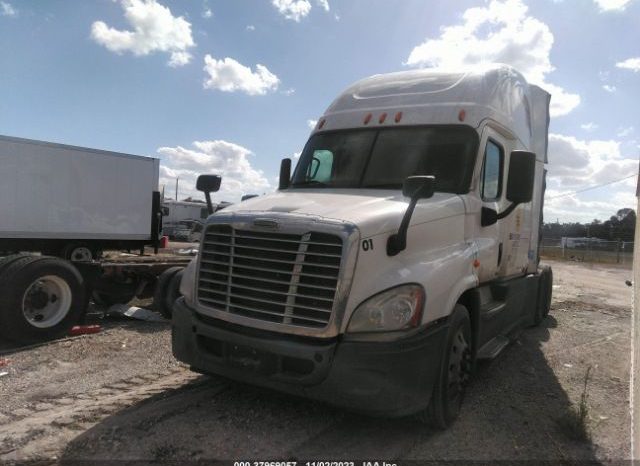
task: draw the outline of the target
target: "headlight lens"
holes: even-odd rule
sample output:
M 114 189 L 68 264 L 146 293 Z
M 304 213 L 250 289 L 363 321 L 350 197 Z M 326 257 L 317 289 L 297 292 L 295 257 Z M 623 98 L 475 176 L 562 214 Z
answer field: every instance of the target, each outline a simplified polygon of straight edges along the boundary
M 188 304 L 193 305 L 194 303 L 195 281 L 197 265 L 197 257 L 192 259 L 184 270 L 179 289 L 185 300 Z
M 425 298 L 424 290 L 421 285 L 411 284 L 396 287 L 376 295 L 366 300 L 357 307 L 352 316 L 347 331 L 350 332 L 381 332 L 401 330 L 416 327 L 421 320 Z

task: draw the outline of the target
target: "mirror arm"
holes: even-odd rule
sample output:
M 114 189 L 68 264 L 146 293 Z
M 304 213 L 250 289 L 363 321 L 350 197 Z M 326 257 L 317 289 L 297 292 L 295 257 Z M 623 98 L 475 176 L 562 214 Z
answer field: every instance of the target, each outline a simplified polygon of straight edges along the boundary
M 498 213 L 497 218 L 499 220 L 504 218 L 508 216 L 519 204 L 514 202 L 504 211 L 500 213 Z
M 209 214 L 210 215 L 214 213 L 214 211 L 211 199 L 210 192 L 208 191 L 204 193 L 205 195 L 207 206 L 207 207 Z
M 420 196 L 416 196 L 411 199 L 410 203 L 403 217 L 398 233 L 392 235 L 388 238 L 387 245 L 387 256 L 395 256 L 406 248 L 407 237 L 407 233 L 410 221 L 416 205 Z

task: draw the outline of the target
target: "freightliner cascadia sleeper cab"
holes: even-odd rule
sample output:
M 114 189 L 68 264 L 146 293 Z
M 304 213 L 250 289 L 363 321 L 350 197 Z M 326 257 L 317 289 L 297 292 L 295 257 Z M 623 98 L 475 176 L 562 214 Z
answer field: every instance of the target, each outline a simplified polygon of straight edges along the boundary
M 291 176 L 289 159 L 283 161 L 278 192 L 231 206 L 207 219 L 198 257 L 186 268 L 181 286 L 182 297 L 174 303 L 172 342 L 174 355 L 197 371 L 216 374 L 386 417 L 416 414 L 444 428 L 456 419 L 465 387 L 477 359 L 495 357 L 522 327 L 538 324 L 550 310 L 552 271 L 539 265 L 539 238 L 544 194 L 550 95 L 507 66 L 497 65 L 480 70 L 457 73 L 434 70 L 420 70 L 373 76 L 353 84 L 330 105 L 311 135 Z

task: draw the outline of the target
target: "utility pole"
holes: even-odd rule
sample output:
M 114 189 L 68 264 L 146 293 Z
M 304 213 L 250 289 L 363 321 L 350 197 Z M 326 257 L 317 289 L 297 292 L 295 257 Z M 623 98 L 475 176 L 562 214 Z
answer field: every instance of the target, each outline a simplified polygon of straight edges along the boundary
M 176 202 L 178 199 L 178 191 L 179 177 L 176 178 L 175 196 L 175 198 Z

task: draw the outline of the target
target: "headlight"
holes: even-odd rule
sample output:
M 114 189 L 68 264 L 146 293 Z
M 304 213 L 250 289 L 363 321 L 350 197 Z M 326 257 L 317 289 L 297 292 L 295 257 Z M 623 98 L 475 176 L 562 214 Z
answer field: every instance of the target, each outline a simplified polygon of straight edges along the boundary
M 197 256 L 192 259 L 184 270 L 179 289 L 185 300 L 188 304 L 193 305 L 194 303 L 195 281 L 197 265 Z
M 425 298 L 424 290 L 421 285 L 411 284 L 396 287 L 378 294 L 366 300 L 357 307 L 352 316 L 347 329 L 348 332 L 381 332 L 401 330 L 416 327 L 420 322 L 422 315 Z

